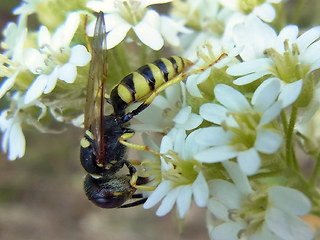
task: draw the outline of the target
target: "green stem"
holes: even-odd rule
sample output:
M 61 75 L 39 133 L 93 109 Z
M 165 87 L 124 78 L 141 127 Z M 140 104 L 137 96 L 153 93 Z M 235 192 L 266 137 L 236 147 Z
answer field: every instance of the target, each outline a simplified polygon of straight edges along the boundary
M 297 170 L 299 169 L 296 169 L 298 165 L 296 162 L 296 158 L 294 157 L 295 153 L 294 153 L 292 141 L 293 136 L 294 128 L 296 121 L 298 112 L 298 108 L 293 106 L 291 111 L 291 115 L 289 123 L 287 130 L 286 137 L 286 156 L 287 166 L 295 169 Z
M 284 131 L 285 134 L 287 134 L 288 126 L 287 118 L 284 110 L 282 110 L 281 113 L 281 119 Z
M 317 180 L 319 176 L 320 172 L 320 155 L 319 153 L 316 159 L 316 164 L 315 166 L 311 177 L 310 180 L 311 185 L 316 186 Z

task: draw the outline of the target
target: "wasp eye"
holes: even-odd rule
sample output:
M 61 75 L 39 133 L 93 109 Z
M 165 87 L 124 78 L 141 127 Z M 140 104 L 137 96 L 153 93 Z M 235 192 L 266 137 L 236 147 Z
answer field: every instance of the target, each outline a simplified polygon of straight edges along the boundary
M 85 192 L 89 200 L 93 202 L 96 205 L 102 208 L 114 208 L 119 207 L 132 196 L 136 189 L 131 186 L 129 182 L 129 177 L 125 175 L 126 176 L 117 176 L 109 177 L 111 176 L 106 176 L 99 178 L 94 178 L 90 175 L 87 175 L 85 179 L 84 184 Z

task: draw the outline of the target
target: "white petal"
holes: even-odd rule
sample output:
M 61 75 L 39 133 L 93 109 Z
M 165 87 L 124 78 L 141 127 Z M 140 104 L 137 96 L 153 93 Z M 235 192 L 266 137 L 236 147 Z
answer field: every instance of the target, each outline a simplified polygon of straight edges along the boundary
M 192 194 L 192 190 L 190 185 L 186 185 L 188 186 L 183 186 L 179 187 L 179 194 L 177 198 L 177 207 L 179 214 L 179 218 L 182 219 L 183 219 L 185 215 L 188 211 L 190 207 L 191 203 Z
M 138 25 L 133 26 L 133 30 L 134 30 L 138 37 L 141 41 L 143 43 L 151 48 L 156 51 L 162 48 L 164 41 L 159 31 L 154 24 L 152 25 L 145 21 L 142 21 L 137 24 Z M 154 15 L 154 13 L 151 14 Z
M 254 106 L 254 110 L 261 112 L 264 112 L 265 110 L 266 109 L 272 105 L 278 96 L 280 90 L 281 84 L 280 80 L 277 78 L 271 78 L 267 80 L 266 80 L 261 84 L 259 86 L 255 91 L 251 101 Z
M 232 240 L 238 240 L 238 234 L 241 229 L 245 227 L 237 222 L 228 222 L 226 223 L 221 224 L 213 229 L 210 234 L 210 238 L 216 240 L 227 240 L 225 239 Z
M 296 41 L 297 45 L 298 43 L 299 50 L 300 52 L 304 52 L 308 47 L 312 43 L 320 37 L 320 26 L 315 26 L 317 27 L 314 27 L 305 32 L 300 36 L 298 38 Z
M 210 198 L 207 205 L 208 210 L 217 218 L 225 221 L 229 221 L 229 212 L 227 207 L 221 202 L 213 198 Z
M 185 123 L 185 122 L 188 118 L 191 113 L 191 106 L 187 106 L 187 107 L 182 108 L 178 113 L 173 119 L 176 123 L 181 124 Z
M 37 50 L 32 48 L 28 48 L 24 50 L 23 55 L 23 59 L 24 63 L 29 70 L 34 74 L 39 74 L 39 70 L 43 69 L 41 68 L 46 68 L 46 66 L 44 62 L 44 56 Z
M 201 128 L 197 130 L 196 131 L 197 136 L 195 140 L 196 143 L 206 146 L 219 146 L 228 144 L 234 135 L 231 131 L 226 132 L 222 127 L 209 127 L 207 128 Z
M 259 123 L 258 128 L 267 124 L 276 118 L 280 113 L 282 109 L 282 105 L 281 102 L 276 102 L 269 108 L 264 112 L 261 118 Z
M 209 196 L 209 191 L 207 183 L 201 171 L 192 185 L 192 191 L 194 196 L 194 200 L 199 207 L 205 207 L 207 203 Z
M 260 71 L 258 72 L 257 72 L 245 75 L 245 76 L 240 77 L 233 81 L 234 84 L 239 85 L 245 85 L 250 83 L 266 75 L 271 73 L 272 75 L 272 72 L 268 71 Z
M 229 110 L 238 112 L 245 110 L 251 109 L 251 107 L 249 103 L 245 97 L 240 92 L 229 86 L 224 84 L 218 84 L 214 89 L 214 93 L 217 100 Z
M 26 93 L 24 97 L 24 103 L 26 104 L 30 103 L 36 99 L 41 96 L 46 86 L 49 79 L 48 75 L 46 75 L 42 74 L 37 77 L 27 90 Z
M 267 225 L 268 224 L 263 224 L 262 230 L 256 232 L 252 235 L 250 236 L 250 240 L 271 240 L 269 239 L 276 240 L 282 240 L 284 239 L 277 236 L 271 231 Z
M 163 137 L 161 141 L 160 149 L 160 153 L 164 154 L 168 152 L 169 150 L 173 150 L 173 141 L 170 137 L 170 136 L 167 135 Z
M 25 151 L 25 138 L 21 128 L 20 122 L 14 122 L 10 130 L 9 143 L 8 159 L 11 160 L 15 160 L 16 158 L 20 158 L 24 155 Z
M 255 174 L 260 167 L 261 166 L 261 162 L 260 157 L 256 150 L 253 148 L 250 149 L 246 151 L 243 151 L 238 153 L 238 157 L 237 159 L 240 167 L 247 175 L 251 175 Z
M 212 163 L 219 162 L 230 159 L 236 157 L 238 152 L 234 150 L 231 146 L 216 146 L 218 147 L 213 147 L 200 152 L 195 155 L 194 158 L 200 162 L 208 163 Z
M 228 110 L 224 107 L 222 105 L 211 103 L 206 103 L 202 105 L 201 104 L 199 111 L 199 113 L 204 119 L 209 121 L 213 123 L 220 124 L 227 118 L 227 114 Z
M 291 44 L 294 42 L 295 42 L 299 32 L 299 29 L 297 25 L 288 25 L 282 29 L 279 34 L 277 38 L 276 46 L 275 46 L 277 50 L 281 53 L 282 53 L 285 51 L 284 46 L 284 41 L 289 40 L 289 44 Z
M 173 150 L 178 153 L 180 157 L 183 157 L 183 154 L 185 145 L 186 133 L 184 129 L 178 128 L 174 137 L 173 144 Z
M 192 96 L 201 98 L 202 96 L 201 92 L 198 87 L 197 84 L 198 86 L 198 80 L 197 82 L 198 76 L 194 74 L 192 75 L 187 78 L 186 85 L 188 91 Z
M 263 153 L 270 154 L 275 153 L 279 148 L 281 144 L 282 140 L 281 136 L 271 131 L 265 130 L 259 130 L 257 135 L 255 143 L 255 147 L 258 151 Z
M 320 59 L 318 59 L 318 60 L 314 62 L 308 72 L 309 73 L 310 73 L 315 70 L 320 68 Z
M 252 73 L 256 73 L 262 71 L 266 71 L 264 70 L 269 69 L 272 64 L 272 60 L 271 60 L 268 58 L 260 58 L 258 59 L 250 60 L 248 61 L 232 65 L 226 70 L 227 73 L 231 75 L 236 76 L 246 75 Z
M 67 63 L 58 68 L 58 78 L 66 82 L 67 83 L 73 83 L 75 79 L 77 74 L 77 70 L 75 65 L 71 63 Z
M 212 180 L 214 181 L 209 182 L 209 187 L 210 195 L 211 195 L 216 199 L 217 199 L 226 206 L 230 209 L 235 209 L 240 208 L 243 196 L 240 191 L 239 191 L 235 185 L 227 181 L 219 179 Z
M 165 3 L 172 2 L 172 0 L 142 0 L 140 4 L 140 7 L 143 8 L 144 8 L 151 5 L 158 4 L 163 4 Z
M 197 115 L 198 114 L 191 113 L 188 118 L 186 122 L 182 125 L 180 126 L 184 129 L 187 130 L 191 130 L 196 128 L 201 124 L 203 120 L 201 116 Z
M 89 63 L 90 59 L 91 59 L 91 55 L 87 50 L 85 46 L 79 44 L 77 45 L 76 45 L 71 48 L 71 52 L 69 60 L 69 62 L 75 65 L 76 66 L 84 66 Z
M 320 41 L 318 41 L 313 43 L 312 43 L 300 57 L 300 59 L 301 63 L 308 64 L 308 65 L 312 64 L 317 61 L 319 60 L 319 55 L 315 54 L 320 51 Z M 310 69 L 309 72 L 311 72 Z
M 17 74 L 18 76 L 19 71 L 16 71 L 12 76 L 8 78 L 3 81 L 0 87 L 0 100 L 3 97 L 6 92 L 12 88 L 15 82 L 16 78 Z
M 272 232 L 273 232 L 278 236 L 284 239 L 289 240 L 313 240 L 313 234 L 312 230 L 308 224 L 301 219 L 286 212 L 276 208 L 272 208 L 267 210 L 266 219 L 266 223 Z
M 78 12 L 71 12 L 67 17 L 67 18 L 64 24 L 58 28 L 52 37 L 52 48 L 56 50 L 57 52 L 62 47 L 69 47 L 71 41 L 79 25 L 80 20 L 80 16 Z
M 86 5 L 86 7 L 91 9 L 96 12 L 100 12 L 101 11 L 105 13 L 107 13 L 115 11 L 116 9 L 113 3 L 106 4 L 106 1 L 88 1 Z
M 151 194 L 148 198 L 146 202 L 145 202 L 143 206 L 145 209 L 149 209 L 151 208 L 159 202 L 160 202 L 163 197 L 170 191 L 171 187 L 171 182 L 169 181 L 162 181 L 157 187 Z
M 291 188 L 279 186 L 274 186 L 269 189 L 269 202 L 271 202 L 272 206 L 273 206 L 286 211 L 295 215 L 301 216 L 305 215 L 309 213 L 311 209 L 311 203 L 310 201 L 304 194 L 297 190 Z
M 117 26 L 113 29 L 107 34 L 107 49 L 110 49 L 114 47 L 120 43 L 125 37 L 128 31 L 130 30 L 131 26 L 131 25 L 126 23 Z
M 55 67 L 51 73 L 46 77 L 48 77 L 47 80 L 47 84 L 43 92 L 46 94 L 49 93 L 55 88 L 57 80 L 58 74 L 58 67 Z
M 178 47 L 180 46 L 180 39 L 178 35 L 179 32 L 187 33 L 191 33 L 192 31 L 184 27 L 182 23 L 172 19 L 172 18 L 165 16 L 161 16 L 161 33 L 167 42 L 173 46 Z
M 51 44 L 51 38 L 50 33 L 46 26 L 41 25 L 38 32 L 38 46 L 41 48 L 45 46 L 45 45 L 50 46 Z
M 303 84 L 303 80 L 299 80 L 292 83 L 284 85 L 281 90 L 278 100 L 282 102 L 282 107 L 284 108 L 288 106 L 294 102 L 298 97 L 302 89 Z
M 159 216 L 163 216 L 170 212 L 174 205 L 179 194 L 179 187 L 172 189 L 167 195 L 166 195 L 157 211 L 156 210 L 156 215 Z
M 237 163 L 230 161 L 224 161 L 222 164 L 227 171 L 230 177 L 234 183 L 237 187 L 240 192 L 246 195 L 252 193 L 253 190 L 252 189 L 249 182 L 248 178 L 241 169 Z
M 276 13 L 274 7 L 270 4 L 265 2 L 265 3 L 262 4 L 254 8 L 253 12 L 261 19 L 266 22 L 272 22 L 275 17 Z
M 117 13 L 104 14 L 105 23 L 107 23 L 106 26 L 106 32 L 108 32 L 113 29 L 116 28 L 121 25 L 125 25 L 129 24 L 131 26 L 128 22 L 119 15 L 119 13 L 115 12 Z M 106 3 L 105 5 L 107 5 Z

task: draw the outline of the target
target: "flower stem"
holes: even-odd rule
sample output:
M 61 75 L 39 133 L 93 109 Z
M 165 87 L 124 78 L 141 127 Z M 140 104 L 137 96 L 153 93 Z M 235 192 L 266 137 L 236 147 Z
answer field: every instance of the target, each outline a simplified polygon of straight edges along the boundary
M 298 165 L 296 161 L 297 161 L 294 155 L 295 155 L 295 153 L 293 149 L 292 139 L 293 137 L 294 127 L 296 122 L 298 111 L 297 107 L 292 106 L 291 115 L 288 127 L 287 126 L 286 137 L 286 156 L 287 166 L 288 166 L 297 170 L 298 170 Z
M 316 159 L 316 164 L 312 173 L 312 175 L 310 179 L 310 183 L 312 186 L 316 186 L 317 180 L 319 176 L 320 172 L 320 153 L 319 153 Z

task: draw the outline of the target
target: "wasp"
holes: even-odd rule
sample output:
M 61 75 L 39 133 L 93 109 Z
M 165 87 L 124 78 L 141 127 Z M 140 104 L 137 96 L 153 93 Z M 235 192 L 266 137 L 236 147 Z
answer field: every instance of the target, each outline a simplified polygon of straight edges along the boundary
M 90 65 L 89 76 L 88 80 L 84 123 L 85 133 L 80 143 L 81 147 L 80 152 L 80 160 L 83 167 L 88 173 L 84 181 L 84 187 L 87 197 L 96 205 L 103 208 L 128 207 L 139 205 L 146 201 L 142 194 L 136 194 L 137 186 L 148 183 L 148 178 L 142 177 L 138 177 L 136 169 L 130 161 L 126 159 L 126 151 L 127 147 L 133 148 L 139 150 L 150 151 L 147 146 L 137 145 L 126 141 L 134 135 L 134 131 L 128 127 L 130 119 L 148 107 L 156 96 L 167 87 L 180 81 L 184 78 L 182 75 L 193 63 L 187 59 L 175 56 L 168 58 L 162 58 L 152 63 L 143 66 L 123 78 L 112 90 L 109 98 L 105 99 L 105 83 L 107 76 L 107 66 L 106 31 L 103 13 L 100 13 L 97 18 L 91 48 L 92 57 Z M 113 109 L 113 113 L 109 115 L 104 115 L 104 106 L 105 102 L 111 104 Z M 126 112 L 127 107 L 135 102 L 142 102 L 137 108 L 130 112 Z M 120 170 L 125 166 L 128 168 L 129 174 L 122 174 Z M 133 202 L 125 204 L 126 201 L 132 199 L 139 199 Z

